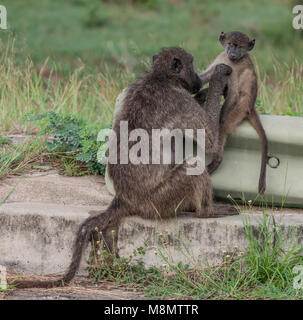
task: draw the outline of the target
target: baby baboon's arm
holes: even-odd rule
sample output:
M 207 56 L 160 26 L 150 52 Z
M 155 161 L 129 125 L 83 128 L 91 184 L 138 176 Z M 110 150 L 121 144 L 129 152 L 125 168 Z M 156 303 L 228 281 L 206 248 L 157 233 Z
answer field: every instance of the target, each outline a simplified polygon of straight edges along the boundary
M 204 71 L 200 76 L 201 80 L 203 85 L 208 83 L 210 80 L 215 71 L 215 65 L 212 64 L 212 65 L 207 68 L 208 69 Z
M 205 71 L 201 74 L 200 75 L 201 80 L 203 85 L 209 82 L 213 74 L 215 73 L 216 67 L 219 64 L 226 64 L 229 62 L 225 61 L 227 59 L 224 59 L 224 52 L 218 55 L 218 56 Z
M 170 128 L 168 127 L 183 129 L 193 129 L 193 139 L 197 142 L 197 129 L 205 129 L 205 147 L 208 152 L 213 152 L 217 151 L 217 147 L 219 130 L 219 121 L 221 109 L 220 103 L 227 81 L 229 75 L 231 74 L 232 70 L 229 66 L 222 64 L 216 65 L 215 71 L 211 79 L 210 84 L 208 89 L 204 91 L 205 101 L 203 108 L 197 103 L 198 99 L 184 100 L 182 106 L 180 106 L 181 110 L 174 115 L 173 121 L 168 124 L 164 122 L 163 127 Z

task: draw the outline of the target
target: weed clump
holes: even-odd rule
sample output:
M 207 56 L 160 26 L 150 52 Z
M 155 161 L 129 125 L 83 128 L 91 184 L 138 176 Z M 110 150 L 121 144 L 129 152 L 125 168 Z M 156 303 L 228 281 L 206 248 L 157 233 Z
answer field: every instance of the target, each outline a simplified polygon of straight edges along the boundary
M 47 151 L 51 154 L 61 159 L 66 172 L 73 174 L 81 174 L 88 173 L 97 175 L 98 174 L 105 175 L 105 165 L 98 162 L 97 154 L 99 150 L 107 141 L 97 141 L 98 133 L 99 131 L 97 127 L 92 125 L 88 125 L 87 121 L 71 114 L 59 114 L 52 111 L 38 115 L 28 115 L 28 119 L 32 121 L 38 121 L 41 129 L 39 134 L 50 136 L 53 137 L 46 142 Z

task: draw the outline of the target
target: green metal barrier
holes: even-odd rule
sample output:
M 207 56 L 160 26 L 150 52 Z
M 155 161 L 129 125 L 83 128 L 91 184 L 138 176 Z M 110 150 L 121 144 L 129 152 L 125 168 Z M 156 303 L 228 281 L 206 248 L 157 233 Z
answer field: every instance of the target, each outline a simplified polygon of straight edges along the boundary
M 237 129 L 234 134 L 228 137 L 227 143 L 225 148 L 223 161 L 217 170 L 211 177 L 216 198 L 226 199 L 229 194 L 234 200 L 252 200 L 256 203 L 265 202 L 288 206 L 303 207 L 303 118 L 298 117 L 280 116 L 262 115 L 261 120 L 267 135 L 269 143 L 269 158 L 267 166 L 266 182 L 267 185 L 264 197 L 258 196 L 258 184 L 261 160 L 261 145 L 258 135 L 248 122 L 244 121 Z M 125 92 L 124 90 L 117 99 L 115 113 L 119 111 Z M 106 172 L 106 184 L 110 192 L 114 194 L 114 189 L 111 181 Z M 210 162 L 210 157 L 206 155 L 206 163 Z

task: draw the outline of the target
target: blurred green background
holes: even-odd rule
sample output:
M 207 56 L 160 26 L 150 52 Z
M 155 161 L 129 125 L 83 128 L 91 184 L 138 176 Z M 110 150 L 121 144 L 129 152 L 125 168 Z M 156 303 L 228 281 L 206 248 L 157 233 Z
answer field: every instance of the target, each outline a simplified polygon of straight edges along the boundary
M 49 63 L 56 64 L 57 70 L 66 73 L 84 64 L 92 70 L 102 71 L 106 64 L 111 69 L 120 69 L 137 73 L 143 69 L 143 65 L 162 47 L 173 46 L 182 46 L 194 55 L 196 68 L 202 71 L 222 49 L 217 41 L 220 31 L 240 30 L 257 39 L 253 53 L 259 65 L 261 74 L 273 75 L 272 61 L 278 59 L 280 63 L 289 65 L 296 59 L 302 63 L 303 42 L 302 31 L 295 31 L 292 26 L 292 8 L 296 2 L 292 0 L 256 0 L 252 1 L 242 0 L 227 0 L 223 1 L 199 0 L 64 0 L 2 0 L 1 3 L 7 7 L 9 27 L 7 31 L 1 30 L 1 48 L 5 47 L 8 39 L 15 38 L 16 61 L 20 62 L 28 55 L 39 67 L 49 55 Z
M 64 0 L 2 0 L 1 4 L 6 6 L 8 15 L 8 30 L 0 30 L 0 132 L 36 132 L 31 123 L 21 121 L 28 112 L 37 114 L 51 111 L 76 115 L 97 126 L 109 125 L 112 121 L 115 100 L 119 92 L 130 84 L 144 70 L 149 66 L 152 55 L 160 51 L 161 47 L 182 46 L 195 56 L 195 67 L 199 72 L 205 69 L 222 49 L 218 41 L 218 37 L 221 31 L 239 30 L 245 32 L 252 38 L 256 38 L 256 45 L 251 54 L 257 70 L 259 89 L 256 103 L 259 113 L 299 116 L 303 116 L 303 31 L 293 29 L 292 24 L 293 16 L 292 9 L 297 0 L 222 0 L 218 1 L 208 0 Z

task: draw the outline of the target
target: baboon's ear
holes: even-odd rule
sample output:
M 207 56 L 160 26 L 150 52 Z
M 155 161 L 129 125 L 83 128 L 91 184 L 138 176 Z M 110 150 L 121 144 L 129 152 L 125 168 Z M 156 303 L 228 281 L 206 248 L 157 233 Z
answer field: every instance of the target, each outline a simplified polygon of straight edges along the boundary
M 152 60 L 153 65 L 154 63 L 158 57 L 158 54 L 154 54 L 156 55 L 153 55 Z
M 255 39 L 251 39 L 253 40 L 249 41 L 248 46 L 248 51 L 252 50 L 254 47 L 255 43 Z
M 219 40 L 222 45 L 223 45 L 226 37 L 226 34 L 223 32 L 222 31 L 219 37 Z
M 180 73 L 183 67 L 181 60 L 177 58 L 173 58 L 172 62 L 172 66 L 171 66 L 174 73 Z

